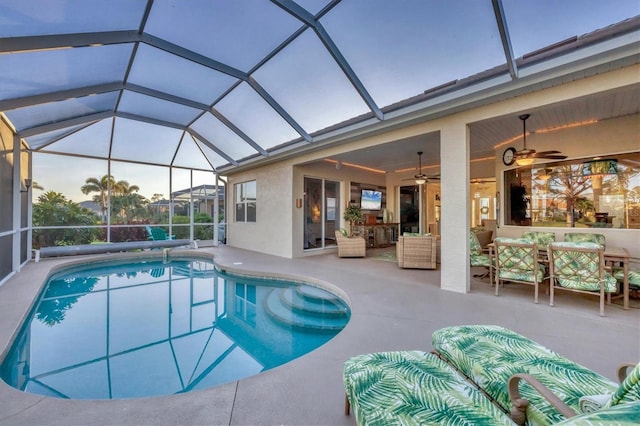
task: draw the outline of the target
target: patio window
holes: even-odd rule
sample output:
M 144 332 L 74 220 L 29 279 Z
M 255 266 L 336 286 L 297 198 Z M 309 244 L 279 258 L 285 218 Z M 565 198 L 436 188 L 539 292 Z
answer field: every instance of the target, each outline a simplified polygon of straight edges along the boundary
M 636 152 L 597 158 L 579 159 L 537 165 L 527 169 L 519 168 L 505 172 L 505 183 L 506 225 L 601 228 L 640 228 L 640 152 Z
M 235 184 L 235 191 L 236 197 L 235 201 L 236 211 L 236 222 L 256 222 L 257 211 L 256 180 Z

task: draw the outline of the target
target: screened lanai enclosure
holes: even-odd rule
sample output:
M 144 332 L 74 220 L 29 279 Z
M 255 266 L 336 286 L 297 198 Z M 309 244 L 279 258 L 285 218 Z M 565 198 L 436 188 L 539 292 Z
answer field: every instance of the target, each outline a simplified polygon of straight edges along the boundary
M 481 93 L 485 81 L 519 81 L 522 67 L 547 57 L 548 46 L 590 46 L 592 32 L 614 26 L 610 36 L 623 40 L 639 28 L 637 0 L 588 1 L 450 0 L 409 0 L 400 2 L 381 0 L 55 0 L 0 0 L 0 282 L 31 258 L 31 249 L 45 246 L 145 240 L 147 226 L 160 226 L 169 234 L 216 244 L 224 239 L 226 226 L 241 209 L 245 222 L 253 219 L 247 212 L 255 208 L 255 192 L 228 187 L 225 173 L 332 143 L 342 133 L 366 125 L 397 119 L 417 99 L 423 101 L 454 93 Z M 486 156 L 496 141 L 472 140 L 473 156 Z

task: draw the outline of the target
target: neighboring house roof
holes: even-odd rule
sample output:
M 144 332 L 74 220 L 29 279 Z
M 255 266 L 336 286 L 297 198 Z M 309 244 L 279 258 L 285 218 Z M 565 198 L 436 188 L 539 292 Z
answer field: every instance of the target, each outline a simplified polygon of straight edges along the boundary
M 176 191 L 171 194 L 174 199 L 189 199 L 191 193 L 194 199 L 199 200 L 207 199 L 211 199 L 215 198 L 216 191 L 216 187 L 214 185 L 210 185 L 202 184 L 204 185 L 195 186 L 192 188 L 188 188 Z M 225 190 L 224 186 L 217 186 L 218 200 L 224 200 L 224 196 Z
M 92 201 L 88 200 L 77 203 L 82 207 L 85 208 L 92 210 L 95 213 L 99 215 L 103 214 L 102 213 L 102 207 L 98 204 Z

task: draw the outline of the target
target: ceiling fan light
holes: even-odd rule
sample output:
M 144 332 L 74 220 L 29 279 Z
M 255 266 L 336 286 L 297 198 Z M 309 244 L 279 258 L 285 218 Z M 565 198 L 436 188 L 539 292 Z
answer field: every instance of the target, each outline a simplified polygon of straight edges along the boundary
M 547 181 L 552 178 L 552 174 L 554 173 L 554 169 L 552 168 L 546 167 L 542 169 L 539 169 L 537 174 L 537 178 L 543 181 Z
M 522 158 L 520 158 L 516 159 L 516 164 L 519 166 L 528 166 L 533 164 L 534 162 L 534 158 L 524 157 Z
M 426 179 L 424 178 L 417 178 L 416 177 L 415 182 L 418 185 L 422 185 L 426 183 Z

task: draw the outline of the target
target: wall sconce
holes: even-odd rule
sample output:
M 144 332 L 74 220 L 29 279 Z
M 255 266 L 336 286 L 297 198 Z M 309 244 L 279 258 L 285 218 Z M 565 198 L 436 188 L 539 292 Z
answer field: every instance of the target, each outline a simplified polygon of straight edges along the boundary
M 301 198 L 297 198 L 295 202 L 296 208 L 301 208 L 302 206 L 302 200 Z

